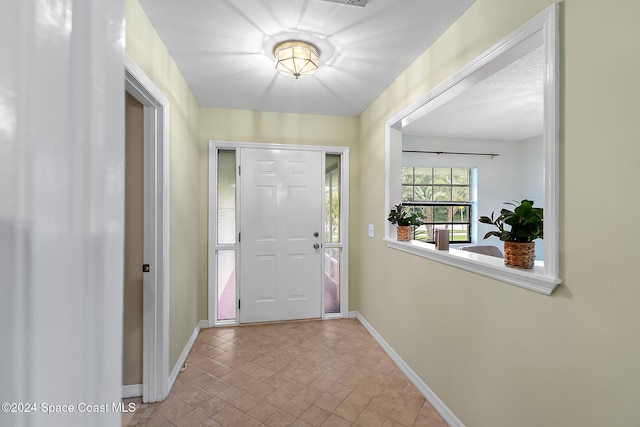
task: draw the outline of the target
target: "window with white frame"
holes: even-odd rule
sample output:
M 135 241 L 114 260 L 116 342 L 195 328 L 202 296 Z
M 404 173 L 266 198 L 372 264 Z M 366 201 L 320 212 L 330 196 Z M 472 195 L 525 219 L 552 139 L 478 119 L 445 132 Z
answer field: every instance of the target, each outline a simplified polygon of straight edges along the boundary
M 420 211 L 423 216 L 423 225 L 413 228 L 413 239 L 428 242 L 434 242 L 435 229 L 444 229 L 449 231 L 449 240 L 453 243 L 471 243 L 472 229 L 472 208 L 473 204 L 472 195 L 472 169 L 465 168 L 425 167 L 403 166 L 402 171 L 402 205 L 409 207 L 410 211 Z

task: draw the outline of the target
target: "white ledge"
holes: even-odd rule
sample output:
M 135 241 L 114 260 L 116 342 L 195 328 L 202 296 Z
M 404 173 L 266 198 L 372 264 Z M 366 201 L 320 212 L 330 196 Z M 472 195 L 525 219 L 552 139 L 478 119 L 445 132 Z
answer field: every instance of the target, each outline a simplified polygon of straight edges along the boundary
M 398 241 L 394 239 L 385 238 L 386 246 L 458 268 L 498 280 L 549 296 L 561 282 L 561 279 L 545 275 L 543 263 L 537 262 L 533 269 L 520 269 L 506 267 L 502 258 L 494 257 L 456 249 L 442 250 L 436 250 L 435 245 L 413 240 L 409 242 Z

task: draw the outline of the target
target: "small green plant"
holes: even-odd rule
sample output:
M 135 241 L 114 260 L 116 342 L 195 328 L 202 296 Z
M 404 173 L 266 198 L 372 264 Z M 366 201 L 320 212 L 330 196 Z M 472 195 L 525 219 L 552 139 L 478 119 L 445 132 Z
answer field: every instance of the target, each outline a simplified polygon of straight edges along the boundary
M 492 212 L 491 217 L 483 216 L 478 219 L 481 223 L 493 225 L 497 227 L 499 231 L 491 231 L 485 234 L 484 238 L 486 239 L 491 236 L 497 236 L 501 241 L 510 242 L 517 242 L 524 243 L 531 242 L 538 238 L 543 239 L 543 209 L 539 208 L 533 207 L 533 201 L 524 199 L 518 204 L 517 202 L 504 204 L 515 206 L 513 210 L 503 208 L 498 217 L 494 219 L 494 213 Z M 505 230 L 505 225 L 510 227 Z
M 423 216 L 421 212 L 417 211 L 410 213 L 409 212 L 406 207 L 401 204 L 399 204 L 394 207 L 395 208 L 390 210 L 388 217 L 388 221 L 399 226 L 419 226 L 423 224 L 421 220 Z

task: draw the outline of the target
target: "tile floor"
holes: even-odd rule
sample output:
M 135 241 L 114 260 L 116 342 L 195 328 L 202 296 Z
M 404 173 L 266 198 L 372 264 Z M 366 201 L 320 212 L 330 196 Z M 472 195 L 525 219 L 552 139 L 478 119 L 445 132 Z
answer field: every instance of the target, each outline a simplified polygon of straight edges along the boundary
M 273 324 L 204 329 L 200 333 L 186 362 L 187 367 L 178 377 L 167 400 L 156 404 L 139 404 L 133 417 L 123 418 L 123 425 L 182 427 L 197 426 L 351 426 L 374 427 L 446 427 L 444 421 L 362 326 L 357 320 L 340 320 L 289 322 Z

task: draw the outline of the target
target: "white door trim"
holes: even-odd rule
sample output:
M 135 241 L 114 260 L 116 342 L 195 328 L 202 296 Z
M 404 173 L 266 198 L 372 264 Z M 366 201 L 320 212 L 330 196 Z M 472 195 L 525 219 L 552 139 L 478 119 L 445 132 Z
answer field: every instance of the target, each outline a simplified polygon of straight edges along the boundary
M 342 146 L 321 146 L 267 143 L 244 142 L 235 142 L 215 140 L 209 140 L 209 181 L 208 202 L 209 209 L 208 224 L 208 311 L 209 327 L 224 325 L 229 325 L 231 322 L 217 322 L 217 305 L 216 301 L 217 293 L 216 251 L 220 249 L 230 249 L 238 251 L 238 245 L 218 245 L 216 216 L 217 210 L 217 151 L 221 149 L 237 150 L 241 148 L 275 149 L 286 150 L 313 151 L 320 151 L 324 154 L 341 154 L 342 185 L 341 192 L 342 205 L 341 214 L 341 244 L 331 244 L 330 247 L 338 247 L 342 249 L 342 265 L 340 271 L 340 303 L 341 311 L 337 314 L 324 314 L 324 306 L 322 310 L 323 319 L 334 318 L 349 318 L 349 173 L 349 148 Z M 236 321 L 230 324 L 239 324 L 239 315 L 236 315 Z M 236 299 L 239 294 L 237 280 L 236 287 Z M 323 218 L 325 213 L 323 203 Z M 235 223 L 239 224 L 237 216 Z M 324 174 L 322 186 L 324 187 Z M 239 215 L 240 209 L 235 214 Z
M 144 195 L 144 263 L 150 265 L 150 272 L 144 273 L 143 294 L 143 376 L 142 393 L 144 402 L 157 402 L 165 399 L 169 391 L 168 309 L 169 299 L 169 107 L 169 101 L 129 56 L 124 56 L 126 90 L 144 105 Z

